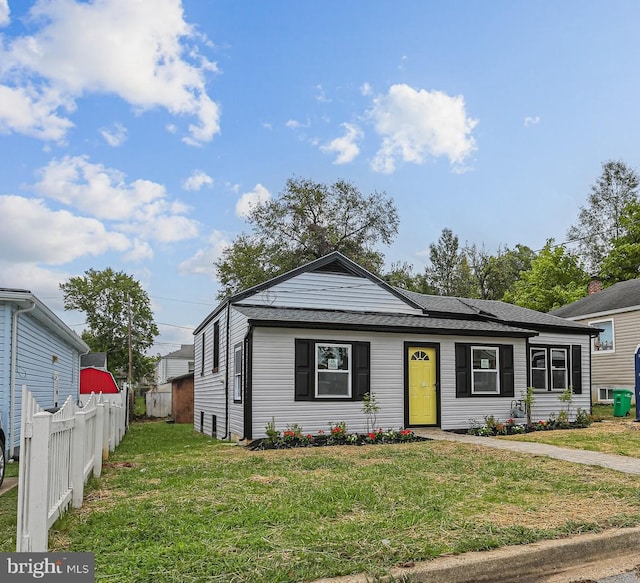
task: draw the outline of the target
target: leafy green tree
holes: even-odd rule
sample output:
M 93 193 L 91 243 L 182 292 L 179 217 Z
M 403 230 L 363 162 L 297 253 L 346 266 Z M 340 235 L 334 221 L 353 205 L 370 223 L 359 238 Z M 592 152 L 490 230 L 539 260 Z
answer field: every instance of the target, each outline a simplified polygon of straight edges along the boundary
M 505 301 L 524 307 L 540 311 L 547 312 L 574 301 L 586 295 L 587 285 L 589 278 L 587 274 L 580 266 L 576 257 L 568 252 L 561 246 L 553 246 L 553 239 L 549 239 L 544 247 L 533 261 L 530 269 L 521 273 L 512 290 L 506 293 L 504 297 Z
M 148 296 L 137 280 L 123 272 L 115 272 L 111 267 L 101 271 L 90 269 L 84 275 L 70 278 L 66 283 L 59 284 L 64 296 L 64 306 L 66 310 L 77 310 L 85 313 L 88 329 L 81 335 L 93 351 L 107 353 L 107 363 L 111 373 L 126 374 L 128 370 L 129 354 L 129 316 L 131 321 L 131 332 L 133 360 L 133 380 L 138 381 L 153 372 L 154 359 L 148 357 L 144 354 L 151 346 L 159 332 L 154 320 Z
M 458 236 L 454 235 L 451 229 L 444 228 L 437 242 L 429 244 L 429 259 L 430 263 L 425 270 L 425 282 L 436 294 L 444 296 L 456 296 L 465 297 L 473 286 L 471 279 L 471 272 L 463 252 L 460 248 Z
M 392 200 L 383 193 L 362 194 L 356 186 L 343 180 L 328 185 L 301 178 L 288 179 L 284 189 L 277 198 L 255 206 L 247 219 L 251 227 L 251 234 L 241 234 L 223 253 L 221 259 L 214 264 L 221 287 L 220 299 L 335 251 L 340 252 L 374 273 L 381 273 L 385 256 L 375 247 L 381 243 L 389 246 L 397 234 L 399 224 L 398 213 Z
M 520 274 L 531 269 L 532 262 L 536 256 L 535 252 L 527 246 L 518 244 L 512 249 L 506 248 L 498 250 L 497 254 L 489 257 L 487 272 L 484 282 L 483 294 L 484 299 L 502 300 L 506 293 L 511 290 L 520 278 Z
M 637 173 L 621 161 L 609 160 L 603 164 L 602 174 L 591 188 L 591 192 L 588 198 L 588 205 L 580 208 L 577 223 L 568 230 L 567 236 L 572 241 L 576 241 L 579 255 L 584 264 L 591 274 L 597 274 L 604 258 L 612 248 L 618 238 L 626 234 L 626 229 L 622 223 L 623 211 L 627 204 L 638 200 L 638 190 L 640 179 Z
M 413 274 L 413 266 L 407 262 L 396 262 L 391 264 L 391 269 L 383 275 L 382 279 L 393 286 L 410 291 L 421 293 L 434 293 L 433 289 L 429 288 L 423 275 L 419 274 Z
M 618 282 L 640 277 L 640 201 L 631 201 L 626 205 L 621 218 L 621 226 L 625 233 L 613 242 L 613 247 L 608 255 L 602 262 L 600 275 L 606 287 Z

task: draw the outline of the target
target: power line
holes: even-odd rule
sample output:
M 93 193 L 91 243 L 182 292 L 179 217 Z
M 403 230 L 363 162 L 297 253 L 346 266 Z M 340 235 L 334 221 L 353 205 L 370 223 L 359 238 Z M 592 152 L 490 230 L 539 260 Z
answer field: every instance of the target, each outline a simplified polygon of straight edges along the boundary
M 154 322 L 159 325 L 171 327 L 184 329 L 189 330 L 194 330 L 195 326 L 183 326 L 160 322 Z

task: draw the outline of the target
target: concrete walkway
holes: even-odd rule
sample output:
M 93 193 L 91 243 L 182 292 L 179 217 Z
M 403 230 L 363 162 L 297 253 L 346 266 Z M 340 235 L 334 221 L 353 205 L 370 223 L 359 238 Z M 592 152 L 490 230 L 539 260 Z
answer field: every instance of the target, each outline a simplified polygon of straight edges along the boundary
M 481 437 L 447 432 L 437 428 L 415 429 L 415 434 L 429 439 L 459 442 L 539 456 L 544 456 L 576 463 L 599 466 L 630 474 L 640 474 L 640 459 L 623 456 L 583 450 L 564 448 L 547 444 L 518 441 L 511 441 L 489 437 Z
M 9 491 L 18 485 L 18 479 L 17 477 L 13 478 L 6 477 L 3 482 L 2 486 L 0 486 L 0 495 L 1 495 Z

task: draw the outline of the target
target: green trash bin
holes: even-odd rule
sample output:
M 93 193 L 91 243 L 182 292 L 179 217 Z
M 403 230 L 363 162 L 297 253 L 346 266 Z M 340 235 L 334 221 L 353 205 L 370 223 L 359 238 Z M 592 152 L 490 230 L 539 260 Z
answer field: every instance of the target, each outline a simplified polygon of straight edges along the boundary
M 628 415 L 630 410 L 633 391 L 626 389 L 613 389 L 613 415 L 616 417 L 624 417 Z

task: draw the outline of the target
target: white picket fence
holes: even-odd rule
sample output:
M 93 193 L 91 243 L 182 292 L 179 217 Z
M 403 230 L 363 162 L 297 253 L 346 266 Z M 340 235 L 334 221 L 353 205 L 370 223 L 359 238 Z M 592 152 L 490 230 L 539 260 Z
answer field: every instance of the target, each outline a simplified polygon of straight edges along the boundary
M 22 412 L 16 550 L 20 552 L 48 552 L 48 532 L 52 525 L 71 503 L 76 509 L 82 506 L 84 486 L 90 474 L 100 476 L 103 462 L 121 441 L 127 428 L 126 405 L 126 393 L 115 395 L 92 395 L 83 407 L 78 407 L 69 397 L 62 407 L 54 414 L 42 410 L 26 387 L 22 388 Z

